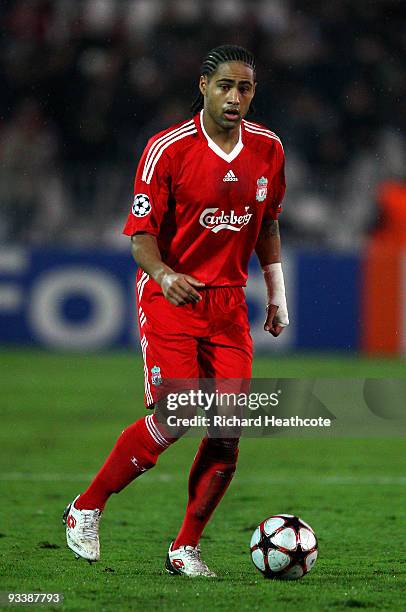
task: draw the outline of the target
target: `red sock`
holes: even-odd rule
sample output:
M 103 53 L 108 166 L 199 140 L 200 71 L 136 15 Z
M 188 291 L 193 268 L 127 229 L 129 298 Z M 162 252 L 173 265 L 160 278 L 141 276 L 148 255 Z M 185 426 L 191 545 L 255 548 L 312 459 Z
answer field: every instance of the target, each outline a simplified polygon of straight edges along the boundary
M 124 430 L 119 437 L 112 451 L 88 488 L 78 499 L 75 503 L 76 509 L 92 509 L 96 508 L 103 510 L 106 503 L 111 494 L 119 492 L 142 473 L 155 465 L 159 455 L 175 440 L 169 438 L 162 425 L 157 422 L 155 415 L 151 414 L 137 421 Z
M 202 440 L 192 466 L 189 478 L 189 497 L 184 520 L 179 533 L 172 547 L 173 550 L 186 545 L 197 546 L 203 530 L 226 491 L 234 475 L 238 454 L 238 440 L 233 439 L 225 440 L 218 440 L 206 437 Z

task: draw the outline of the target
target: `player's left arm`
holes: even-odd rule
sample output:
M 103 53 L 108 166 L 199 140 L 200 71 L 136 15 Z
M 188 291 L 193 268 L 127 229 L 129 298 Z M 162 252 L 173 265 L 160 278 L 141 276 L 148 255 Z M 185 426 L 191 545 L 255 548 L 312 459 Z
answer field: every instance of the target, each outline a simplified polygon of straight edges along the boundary
M 264 278 L 267 290 L 267 314 L 264 329 L 276 337 L 282 332 L 283 328 L 289 324 L 289 320 L 286 300 L 284 280 L 281 262 L 281 248 L 278 218 L 286 188 L 284 168 L 285 168 L 285 159 L 283 147 L 279 138 L 275 135 L 273 136 L 270 163 L 273 175 L 271 187 L 271 192 L 266 200 L 263 218 L 255 249 L 264 274 Z
M 258 237 L 255 249 L 257 255 L 264 274 L 264 278 L 267 290 L 267 314 L 264 326 L 264 330 L 277 337 L 289 323 L 288 313 L 284 280 L 281 262 L 281 245 L 278 221 L 269 217 L 264 217 Z

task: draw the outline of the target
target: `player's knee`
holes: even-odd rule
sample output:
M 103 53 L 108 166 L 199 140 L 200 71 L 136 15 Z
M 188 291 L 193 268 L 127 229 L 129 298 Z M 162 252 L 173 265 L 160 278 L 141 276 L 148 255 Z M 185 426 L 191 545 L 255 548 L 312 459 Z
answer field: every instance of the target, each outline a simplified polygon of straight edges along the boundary
M 155 410 L 155 414 L 159 423 L 167 431 L 170 438 L 175 440 L 181 438 L 191 427 L 190 422 L 192 417 L 196 415 L 196 406 L 182 406 L 175 412 L 170 410 L 164 401 L 157 403 Z

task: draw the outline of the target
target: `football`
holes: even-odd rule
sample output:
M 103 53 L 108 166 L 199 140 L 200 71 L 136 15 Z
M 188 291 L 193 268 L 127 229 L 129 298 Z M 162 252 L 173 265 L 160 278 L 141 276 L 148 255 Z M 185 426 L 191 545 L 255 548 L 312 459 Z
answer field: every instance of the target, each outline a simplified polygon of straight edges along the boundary
M 266 578 L 288 580 L 299 579 L 309 572 L 315 564 L 318 554 L 318 545 L 316 536 L 312 528 L 298 517 L 286 514 L 280 514 L 269 517 L 261 522 L 252 535 L 250 546 L 252 560 L 255 566 Z

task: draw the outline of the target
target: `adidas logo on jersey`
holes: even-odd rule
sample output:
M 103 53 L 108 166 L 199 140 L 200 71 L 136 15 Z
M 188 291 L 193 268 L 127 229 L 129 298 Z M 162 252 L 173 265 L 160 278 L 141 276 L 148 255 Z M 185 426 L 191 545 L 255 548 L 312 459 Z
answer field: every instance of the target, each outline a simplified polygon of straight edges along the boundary
M 235 175 L 231 169 L 226 173 L 226 174 L 223 179 L 223 183 L 224 182 L 238 181 L 238 179 Z

